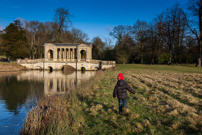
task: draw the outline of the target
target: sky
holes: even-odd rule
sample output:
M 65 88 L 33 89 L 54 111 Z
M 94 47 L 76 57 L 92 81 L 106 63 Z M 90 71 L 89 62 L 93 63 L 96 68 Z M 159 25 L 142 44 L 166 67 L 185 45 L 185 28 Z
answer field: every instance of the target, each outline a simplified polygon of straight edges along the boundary
M 54 14 L 57 8 L 68 8 L 70 13 L 73 17 L 69 19 L 73 22 L 71 26 L 81 30 L 87 34 L 88 34 L 90 43 L 93 38 L 98 36 L 104 41 L 105 38 L 110 38 L 114 42 L 116 41 L 108 34 L 114 29 L 112 28 L 121 25 L 131 25 L 135 24 L 137 20 L 145 21 L 149 23 L 158 15 L 170 8 L 175 4 L 178 3 L 182 6 L 186 7 L 185 6 L 188 0 L 0 0 L 0 30 L 2 30 L 16 19 L 22 20 L 44 22 L 49 21 L 53 21 Z

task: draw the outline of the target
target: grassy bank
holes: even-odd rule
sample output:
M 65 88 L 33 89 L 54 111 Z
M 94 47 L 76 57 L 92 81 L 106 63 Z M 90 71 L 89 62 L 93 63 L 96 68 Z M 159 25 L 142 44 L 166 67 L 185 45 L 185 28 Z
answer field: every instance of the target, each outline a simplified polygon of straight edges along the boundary
M 159 65 L 161 66 L 153 65 L 134 65 L 117 65 L 116 70 L 108 70 L 104 72 L 100 72 L 90 81 L 74 90 L 68 92 L 66 96 L 63 97 L 59 96 L 50 96 L 38 102 L 38 107 L 32 110 L 27 117 L 22 134 L 160 134 L 201 134 L 202 128 L 202 101 L 201 99 L 202 95 L 201 91 L 202 85 L 202 73 L 201 68 L 199 68 L 188 66 L 169 66 Z M 122 72 L 126 81 L 137 93 L 136 95 L 128 94 L 127 113 L 121 116 L 118 113 L 118 103 L 117 99 L 112 98 L 113 89 L 116 84 L 116 78 L 119 72 Z
M 0 62 L 0 72 L 5 72 L 16 71 L 25 70 L 26 68 L 20 65 L 13 61 L 9 62 L 10 63 L 6 62 Z

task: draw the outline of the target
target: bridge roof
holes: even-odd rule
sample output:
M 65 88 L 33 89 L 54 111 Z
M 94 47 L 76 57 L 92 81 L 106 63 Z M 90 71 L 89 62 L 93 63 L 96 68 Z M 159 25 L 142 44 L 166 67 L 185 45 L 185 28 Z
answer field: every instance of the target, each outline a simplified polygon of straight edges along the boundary
M 56 46 L 78 46 L 82 44 L 83 44 L 85 43 L 45 43 L 44 46 L 48 44 L 52 44 Z M 90 47 L 92 44 L 88 43 L 90 44 L 85 44 L 86 45 Z

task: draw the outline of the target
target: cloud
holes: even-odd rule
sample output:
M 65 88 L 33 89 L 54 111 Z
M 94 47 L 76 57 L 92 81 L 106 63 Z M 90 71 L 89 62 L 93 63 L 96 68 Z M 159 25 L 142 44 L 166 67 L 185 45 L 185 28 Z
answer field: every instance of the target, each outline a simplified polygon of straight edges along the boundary
M 113 29 L 113 27 L 110 27 L 108 24 L 106 28 L 107 32 L 111 32 Z

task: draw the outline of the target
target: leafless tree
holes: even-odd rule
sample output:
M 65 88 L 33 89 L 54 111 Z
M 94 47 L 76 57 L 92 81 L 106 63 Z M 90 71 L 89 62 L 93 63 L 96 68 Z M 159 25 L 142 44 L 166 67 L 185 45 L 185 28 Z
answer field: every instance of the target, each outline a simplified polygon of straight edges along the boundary
M 39 22 L 37 21 L 29 21 L 31 22 L 27 22 L 26 25 L 27 32 L 26 32 L 29 45 L 30 45 L 30 52 L 31 58 L 32 58 L 34 59 L 37 52 L 37 49 L 36 48 L 38 45 L 39 44 L 37 39 L 36 38 L 36 34 L 38 33 L 39 29 Z
M 149 33 L 148 29 L 149 31 L 148 27 L 149 28 L 147 24 L 148 23 L 144 21 L 136 20 L 138 21 L 134 24 L 133 29 L 134 38 L 137 44 L 138 53 L 141 60 L 141 64 L 143 64 L 144 60 L 145 50 L 146 41 L 148 37 L 148 31 Z
M 87 43 L 89 39 L 87 34 L 83 32 L 83 31 L 79 29 L 73 28 L 70 33 L 71 33 L 72 39 L 73 39 L 73 43 Z
M 197 56 L 198 61 L 196 66 L 201 67 L 201 54 L 202 38 L 202 0 L 189 0 L 188 4 L 186 5 L 188 5 L 188 9 L 191 13 L 192 16 L 189 16 L 189 21 L 187 18 L 187 24 L 191 31 L 195 36 L 197 40 L 198 48 L 198 53 L 197 51 L 198 56 L 198 58 Z
M 100 37 L 94 37 L 92 41 L 93 47 L 93 54 L 92 54 L 94 59 L 98 59 L 102 60 L 104 58 L 104 54 L 105 44 Z
M 131 26 L 118 25 L 118 26 L 113 28 L 113 31 L 109 33 L 109 35 L 115 38 L 115 40 L 116 38 L 118 43 L 122 42 L 122 40 L 125 36 L 130 35 L 131 35 Z
M 186 18 L 184 13 L 182 9 L 179 5 L 180 4 L 175 4 L 172 8 L 168 9 L 165 13 L 164 27 L 163 36 L 164 41 L 168 47 L 169 51 L 169 59 L 168 64 L 171 64 L 174 52 L 177 53 L 179 52 L 179 47 L 181 43 L 181 46 L 183 41 L 185 29 L 186 23 L 185 18 Z M 174 50 L 175 48 L 177 50 Z
M 70 18 L 71 17 L 73 16 L 71 14 L 70 16 L 69 9 L 63 8 L 58 8 L 55 12 L 54 19 L 55 27 L 54 25 L 56 36 L 56 42 L 61 42 L 61 33 L 65 31 L 67 31 L 67 30 L 71 23 Z

